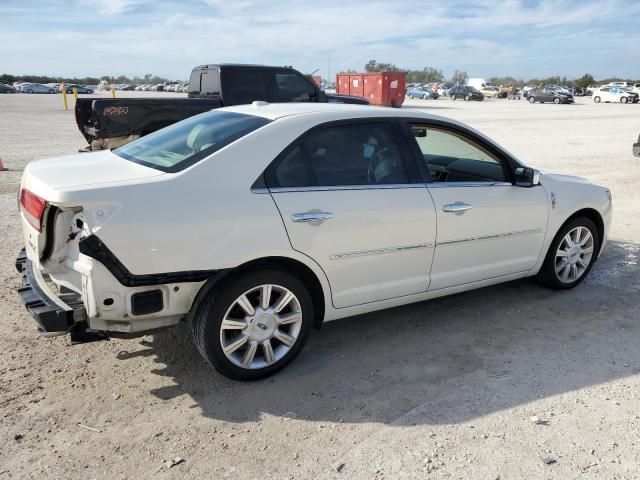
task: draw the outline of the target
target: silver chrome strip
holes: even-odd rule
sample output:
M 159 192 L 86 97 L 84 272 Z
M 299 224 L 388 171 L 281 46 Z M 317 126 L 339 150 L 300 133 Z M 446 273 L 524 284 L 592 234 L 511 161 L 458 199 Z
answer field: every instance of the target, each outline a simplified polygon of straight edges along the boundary
M 434 243 L 424 243 L 426 244 L 404 245 L 406 246 L 390 247 L 350 252 L 330 255 L 330 260 L 339 260 L 365 256 L 393 253 L 423 248 L 434 248 Z
M 479 236 L 460 239 L 450 240 L 441 242 L 437 242 L 436 246 L 440 246 L 463 243 L 472 241 L 492 239 L 531 234 L 538 233 L 542 233 L 542 228 L 532 229 L 508 232 L 499 234 Z
M 505 186 L 513 186 L 513 184 L 509 182 L 434 182 L 426 184 L 428 188 L 440 188 L 463 187 L 482 187 Z
M 356 185 L 322 186 L 300 187 L 279 187 L 270 189 L 271 193 L 301 192 L 312 191 L 330 191 L 353 190 L 369 190 L 392 189 L 426 188 L 425 183 L 417 183 L 415 184 L 391 184 L 369 185 Z

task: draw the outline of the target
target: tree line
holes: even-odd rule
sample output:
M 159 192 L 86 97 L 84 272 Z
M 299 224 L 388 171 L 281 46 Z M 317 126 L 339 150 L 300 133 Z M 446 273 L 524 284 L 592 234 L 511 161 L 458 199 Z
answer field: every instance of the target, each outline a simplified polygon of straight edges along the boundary
M 407 73 L 407 82 L 412 83 L 438 83 L 465 84 L 469 77 L 466 71 L 456 70 L 450 78 L 445 78 L 442 70 L 430 67 L 425 67 L 421 70 L 403 69 L 391 63 L 378 62 L 375 60 L 371 60 L 365 64 L 364 69 L 366 72 L 389 71 L 402 71 Z M 600 83 L 607 83 L 613 81 L 625 81 L 629 83 L 640 83 L 640 80 L 624 79 L 613 77 L 605 79 L 597 80 L 590 74 L 586 73 L 582 77 L 575 79 L 570 79 L 565 76 L 553 76 L 545 78 L 533 78 L 529 79 L 517 78 L 510 76 L 500 77 L 496 76 L 488 79 L 489 82 L 495 85 L 503 85 L 507 86 L 511 84 L 517 87 L 522 87 L 526 85 L 549 85 L 553 84 L 585 88 L 589 85 Z M 358 73 L 352 69 L 344 73 Z
M 146 84 L 155 84 L 168 82 L 172 81 L 166 78 L 151 74 L 147 74 L 142 77 L 138 76 L 130 77 L 124 75 L 114 76 L 90 77 L 57 77 L 38 75 L 12 75 L 7 73 L 0 75 L 0 82 L 7 83 L 11 83 L 21 81 L 25 82 L 46 84 L 47 83 L 65 83 L 89 85 L 98 85 L 103 79 L 110 84 L 133 84 L 137 85 Z M 176 82 L 182 82 L 182 80 L 177 80 Z

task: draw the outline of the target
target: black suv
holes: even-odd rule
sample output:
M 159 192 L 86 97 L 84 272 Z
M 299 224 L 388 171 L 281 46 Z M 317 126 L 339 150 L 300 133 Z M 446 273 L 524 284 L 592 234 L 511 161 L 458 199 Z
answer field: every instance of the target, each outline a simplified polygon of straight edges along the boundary
M 475 100 L 480 101 L 484 100 L 484 95 L 480 91 L 475 88 L 470 86 L 460 85 L 456 85 L 449 90 L 449 95 L 454 102 L 458 98 L 462 98 L 466 101 Z

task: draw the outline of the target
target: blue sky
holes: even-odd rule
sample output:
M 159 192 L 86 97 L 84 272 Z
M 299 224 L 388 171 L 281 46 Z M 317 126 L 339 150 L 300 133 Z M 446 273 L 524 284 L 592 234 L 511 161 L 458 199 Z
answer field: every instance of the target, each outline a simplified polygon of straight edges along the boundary
M 205 63 L 232 62 L 291 65 L 306 73 L 319 68 L 321 74 L 326 75 L 330 58 L 331 73 L 348 68 L 361 69 L 369 59 L 392 63 L 405 68 L 434 67 L 443 70 L 448 78 L 456 69 L 467 71 L 472 78 L 511 75 L 524 78 L 563 75 L 576 78 L 588 71 L 598 78 L 614 76 L 640 78 L 640 0 L 539 0 L 473 1 L 447 0 L 396 1 L 356 0 L 234 0 L 0 0 L 0 73 L 59 75 L 63 76 L 140 75 L 150 73 L 176 79 L 187 79 L 192 66 Z

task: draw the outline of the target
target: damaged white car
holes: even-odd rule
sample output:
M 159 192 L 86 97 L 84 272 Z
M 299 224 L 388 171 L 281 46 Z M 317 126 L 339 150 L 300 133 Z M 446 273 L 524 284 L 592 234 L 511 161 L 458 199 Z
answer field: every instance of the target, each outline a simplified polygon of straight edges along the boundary
M 238 379 L 260 379 L 282 368 L 298 354 L 312 329 L 323 322 L 531 276 L 556 289 L 572 288 L 583 280 L 604 247 L 610 227 L 612 207 L 610 190 L 571 176 L 538 173 L 480 133 L 453 120 L 414 111 L 339 104 L 255 104 L 225 108 L 197 115 L 116 149 L 31 162 L 25 169 L 19 193 L 25 246 L 16 263 L 23 277 L 22 299 L 44 335 L 70 334 L 73 341 L 87 341 L 102 335 L 134 335 L 186 321 L 191 326 L 194 341 L 204 358 L 224 375 Z

